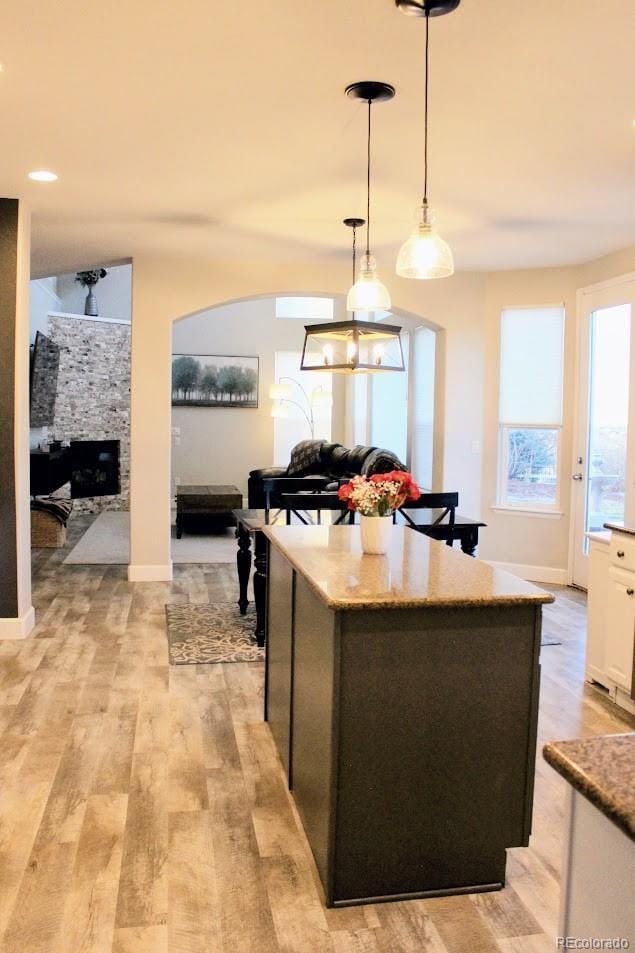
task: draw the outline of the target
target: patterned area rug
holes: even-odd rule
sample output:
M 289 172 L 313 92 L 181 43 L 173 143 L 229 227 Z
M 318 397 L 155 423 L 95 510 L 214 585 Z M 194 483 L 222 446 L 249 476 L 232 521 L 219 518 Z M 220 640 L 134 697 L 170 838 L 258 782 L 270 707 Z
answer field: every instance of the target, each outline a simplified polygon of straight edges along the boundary
M 264 659 L 264 649 L 257 646 L 254 633 L 255 625 L 255 611 L 249 611 L 242 617 L 235 603 L 166 605 L 166 612 L 170 665 L 260 661 Z

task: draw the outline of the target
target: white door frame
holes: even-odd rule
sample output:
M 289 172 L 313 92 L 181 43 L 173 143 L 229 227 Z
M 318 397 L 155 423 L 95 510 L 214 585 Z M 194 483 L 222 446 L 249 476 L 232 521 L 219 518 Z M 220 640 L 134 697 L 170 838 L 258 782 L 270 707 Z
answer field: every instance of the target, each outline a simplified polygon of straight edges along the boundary
M 576 295 L 576 317 L 573 433 L 570 478 L 578 471 L 581 465 L 576 462 L 582 451 L 585 462 L 587 457 L 588 419 L 589 330 L 588 317 L 590 313 L 588 298 L 592 295 L 597 295 L 599 299 L 594 308 L 608 307 L 625 302 L 618 300 L 617 290 L 620 286 L 631 283 L 635 284 L 635 272 L 630 272 L 621 276 L 579 288 Z M 569 584 L 574 584 L 576 547 L 576 536 L 581 522 L 585 517 L 585 495 L 581 490 L 586 487 L 586 481 L 581 481 L 579 488 L 577 484 L 572 485 L 570 496 L 570 518 L 568 568 Z M 630 403 L 626 483 L 635 493 L 635 463 L 631 450 L 635 441 L 635 385 L 630 390 Z M 635 367 L 635 334 L 631 333 L 631 367 Z M 635 333 L 635 307 L 632 310 L 633 329 Z M 586 404 L 582 406 L 582 397 L 586 397 Z M 604 291 L 607 300 L 602 301 Z

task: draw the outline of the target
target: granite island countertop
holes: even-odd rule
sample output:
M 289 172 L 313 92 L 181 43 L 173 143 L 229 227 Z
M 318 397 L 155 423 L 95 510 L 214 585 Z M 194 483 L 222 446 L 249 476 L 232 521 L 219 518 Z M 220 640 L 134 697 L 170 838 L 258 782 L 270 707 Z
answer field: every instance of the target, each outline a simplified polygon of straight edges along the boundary
M 635 840 L 635 732 L 549 743 L 543 747 L 543 755 L 546 761 L 578 791 L 627 834 L 630 839 Z
M 466 555 L 407 527 L 394 525 L 389 553 L 384 556 L 362 554 L 360 526 L 269 526 L 263 527 L 263 532 L 306 580 L 319 597 L 332 609 L 401 609 L 428 606 L 484 606 L 553 603 L 553 595 L 509 573 L 494 568 L 485 562 Z

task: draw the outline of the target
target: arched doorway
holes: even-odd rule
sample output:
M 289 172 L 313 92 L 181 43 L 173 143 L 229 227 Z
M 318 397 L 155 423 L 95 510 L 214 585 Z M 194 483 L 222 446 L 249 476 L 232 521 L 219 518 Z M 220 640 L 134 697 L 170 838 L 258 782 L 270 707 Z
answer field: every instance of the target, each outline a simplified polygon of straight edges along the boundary
M 343 295 L 294 289 L 237 297 L 227 296 L 217 303 L 206 307 L 183 308 L 179 315 L 176 307 L 157 316 L 157 302 L 162 305 L 154 288 L 151 300 L 135 311 L 133 327 L 132 491 L 131 512 L 131 561 L 128 577 L 134 581 L 155 581 L 171 578 L 171 529 L 174 486 L 171 476 L 172 434 L 171 382 L 170 377 L 174 335 L 182 340 L 189 320 L 199 324 L 211 314 L 227 319 L 227 309 L 239 309 L 254 301 L 274 302 L 276 298 L 299 297 L 331 298 L 335 303 L 335 315 L 342 318 L 346 315 Z M 259 416 L 263 430 L 269 429 L 268 449 L 260 442 L 261 451 L 255 460 L 255 466 L 264 466 L 272 462 L 272 422 L 268 405 L 268 387 L 275 377 L 275 345 L 271 330 L 261 339 L 259 400 L 261 407 L 257 410 L 233 410 L 234 420 L 240 421 L 240 414 Z M 340 407 L 341 426 L 333 429 L 332 438 L 344 443 L 353 441 L 350 388 L 343 378 L 336 383 L 342 394 L 334 399 L 335 417 Z M 395 309 L 395 314 L 410 334 L 418 327 L 426 327 L 437 335 L 441 328 L 411 313 Z M 250 461 L 236 430 L 230 429 L 224 444 L 234 449 L 240 447 L 242 482 L 244 487 Z M 246 332 L 247 322 L 239 333 L 240 355 L 254 354 Z M 294 321 L 298 349 L 303 339 L 303 321 Z M 435 384 L 436 408 L 440 411 L 440 392 Z M 219 349 L 213 342 L 204 349 L 217 353 Z M 156 376 L 152 380 L 146 375 L 149 364 Z M 239 350 L 227 342 L 221 350 Z M 210 439 L 209 446 L 216 449 L 217 442 Z M 202 410 L 203 415 L 221 412 Z M 442 348 L 437 350 L 437 362 L 442 354 Z M 152 354 L 144 353 L 145 346 Z M 218 459 L 218 473 L 222 469 Z
M 301 439 L 321 438 L 352 446 L 356 444 L 380 446 L 391 450 L 413 469 L 424 486 L 433 485 L 436 332 L 420 320 L 394 311 L 376 318 L 401 324 L 407 374 L 359 375 L 353 379 L 327 373 L 310 373 L 299 371 L 305 324 L 344 318 L 343 296 L 294 295 L 253 297 L 202 311 L 174 322 L 172 333 L 172 419 L 171 486 L 172 502 L 171 555 L 173 563 L 228 562 L 236 556 L 232 533 L 222 518 L 202 518 L 195 509 L 192 487 L 234 487 L 247 506 L 247 481 L 251 470 L 288 464 L 292 447 Z M 288 398 L 272 401 L 272 387 L 284 382 Z M 253 393 L 236 385 L 253 376 L 257 379 Z M 175 504 L 183 511 L 190 505 L 193 511 L 177 516 Z

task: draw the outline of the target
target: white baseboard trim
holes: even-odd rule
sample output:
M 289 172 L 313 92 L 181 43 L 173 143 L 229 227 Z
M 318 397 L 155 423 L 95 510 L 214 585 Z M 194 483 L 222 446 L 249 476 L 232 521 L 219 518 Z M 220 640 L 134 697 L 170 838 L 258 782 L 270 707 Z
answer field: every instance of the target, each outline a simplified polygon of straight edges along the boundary
M 128 581 L 133 582 L 173 581 L 173 572 L 172 561 L 167 564 L 147 565 L 136 565 L 130 564 L 128 567 Z
M 513 574 L 528 581 L 560 585 L 568 585 L 568 573 L 566 569 L 544 566 L 535 566 L 523 564 L 508 563 L 489 560 L 485 560 L 493 567 Z
M 23 639 L 29 636 L 35 625 L 35 612 L 32 606 L 22 616 L 13 618 L 0 618 L 0 640 Z

